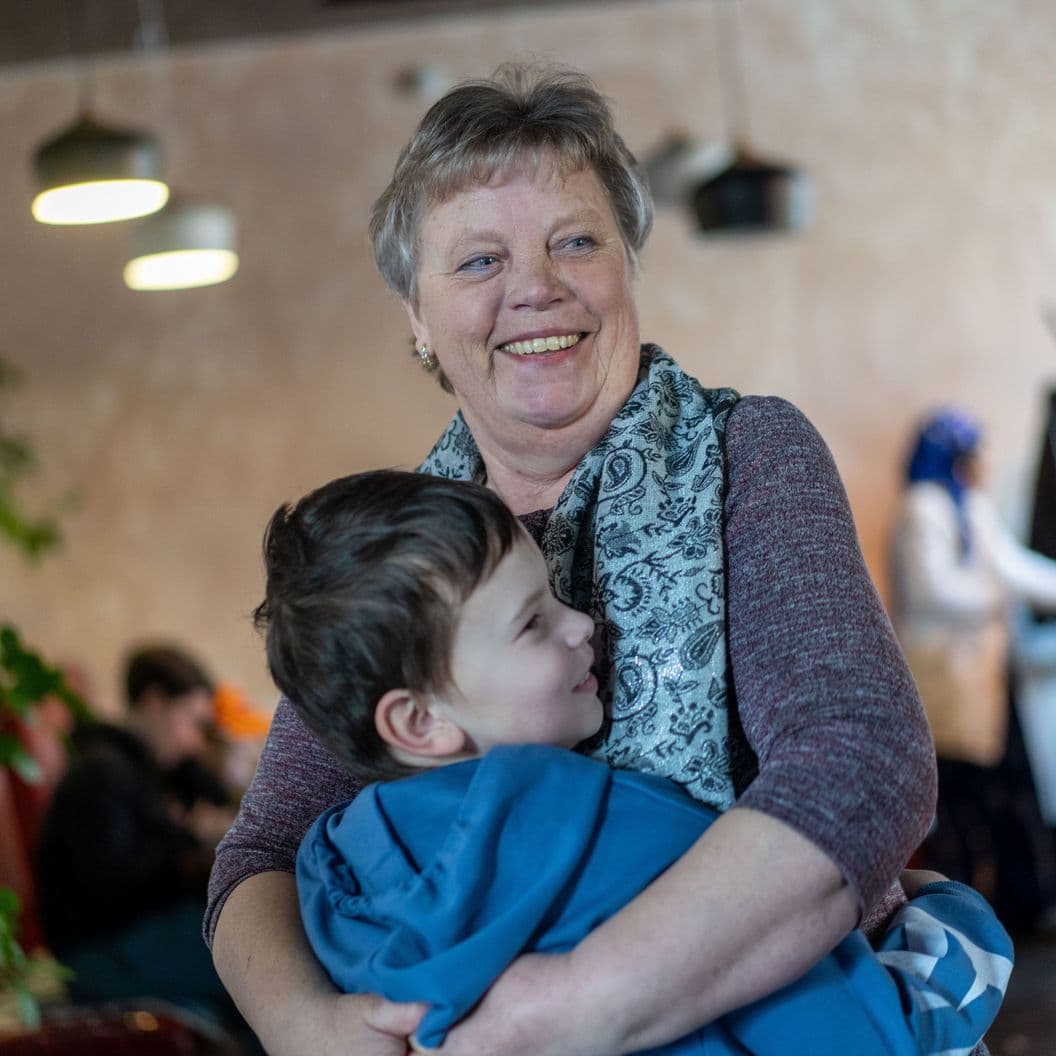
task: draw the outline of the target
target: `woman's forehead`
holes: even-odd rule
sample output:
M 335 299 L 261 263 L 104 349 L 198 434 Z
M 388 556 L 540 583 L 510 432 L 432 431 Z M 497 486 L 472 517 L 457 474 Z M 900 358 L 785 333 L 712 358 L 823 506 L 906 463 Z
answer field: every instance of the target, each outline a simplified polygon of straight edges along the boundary
M 575 173 L 591 168 L 584 160 L 549 148 L 523 148 L 513 155 L 503 154 L 496 157 L 483 157 L 447 172 L 427 191 L 426 210 L 445 203 L 462 193 L 484 187 L 497 187 L 512 181 L 527 178 L 534 181 L 540 175 L 562 182 Z

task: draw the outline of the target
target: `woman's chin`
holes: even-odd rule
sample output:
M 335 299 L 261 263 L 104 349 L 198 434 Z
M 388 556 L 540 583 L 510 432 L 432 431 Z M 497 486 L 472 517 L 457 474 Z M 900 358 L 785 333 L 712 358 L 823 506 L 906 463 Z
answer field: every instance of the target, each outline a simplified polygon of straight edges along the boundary
M 522 399 L 513 399 L 507 404 L 511 409 L 511 418 L 530 428 L 546 431 L 560 430 L 574 425 L 585 417 L 589 410 L 592 401 L 576 398 L 563 393 L 542 393 L 536 391 Z

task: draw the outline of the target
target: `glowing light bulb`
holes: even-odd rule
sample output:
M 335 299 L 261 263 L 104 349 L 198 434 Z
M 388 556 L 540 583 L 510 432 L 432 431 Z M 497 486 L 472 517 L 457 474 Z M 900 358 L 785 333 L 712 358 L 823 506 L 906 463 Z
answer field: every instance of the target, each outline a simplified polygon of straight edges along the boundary
M 59 225 L 92 224 L 112 222 L 146 216 L 163 208 L 169 197 L 169 188 L 161 181 L 150 179 L 110 179 L 76 183 L 50 188 L 39 193 L 32 203 L 32 215 L 41 223 Z
M 237 272 L 239 261 L 237 254 L 233 250 L 212 248 L 176 250 L 150 254 L 134 258 L 126 264 L 123 274 L 126 285 L 133 290 L 161 290 L 194 288 L 221 283 L 228 280 Z

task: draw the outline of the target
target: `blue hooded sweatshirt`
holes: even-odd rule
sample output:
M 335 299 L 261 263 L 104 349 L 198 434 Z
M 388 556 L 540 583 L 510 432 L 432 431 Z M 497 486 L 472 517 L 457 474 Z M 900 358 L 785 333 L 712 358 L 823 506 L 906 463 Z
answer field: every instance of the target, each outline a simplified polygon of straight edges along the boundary
M 717 816 L 662 777 L 621 771 L 568 751 L 539 745 L 496 748 L 480 759 L 444 766 L 406 779 L 369 786 L 353 801 L 324 813 L 307 833 L 297 860 L 297 879 L 304 923 L 312 947 L 340 991 L 379 993 L 394 1001 L 422 1001 L 431 1005 L 416 1033 L 421 1045 L 440 1046 L 448 1030 L 472 1009 L 503 970 L 522 952 L 563 953 L 621 908 L 691 846 Z M 1012 943 L 981 896 L 961 884 L 931 884 L 899 912 L 877 951 L 856 931 L 793 985 L 651 1052 L 649 1056 L 847 1056 L 968 1055 L 996 1016 L 1011 971 Z

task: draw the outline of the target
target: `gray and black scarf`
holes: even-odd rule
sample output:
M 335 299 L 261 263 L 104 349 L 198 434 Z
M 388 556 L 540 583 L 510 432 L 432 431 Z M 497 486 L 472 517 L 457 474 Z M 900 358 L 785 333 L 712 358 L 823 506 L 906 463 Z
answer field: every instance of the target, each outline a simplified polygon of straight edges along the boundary
M 678 782 L 695 798 L 721 810 L 733 803 L 736 779 L 751 765 L 749 751 L 728 699 L 723 523 L 725 423 L 739 395 L 731 389 L 705 389 L 656 346 L 644 345 L 640 380 L 601 441 L 583 458 L 543 527 L 540 542 L 556 595 L 566 603 L 593 616 L 600 694 L 606 709 L 606 724 L 586 749 L 618 768 L 657 773 Z M 484 465 L 463 416 L 458 413 L 419 470 L 454 479 L 483 480 Z

